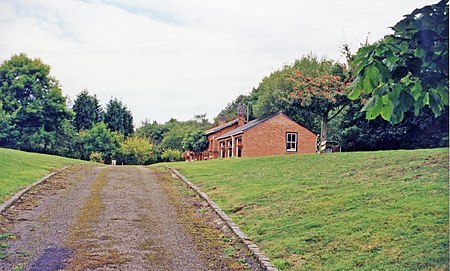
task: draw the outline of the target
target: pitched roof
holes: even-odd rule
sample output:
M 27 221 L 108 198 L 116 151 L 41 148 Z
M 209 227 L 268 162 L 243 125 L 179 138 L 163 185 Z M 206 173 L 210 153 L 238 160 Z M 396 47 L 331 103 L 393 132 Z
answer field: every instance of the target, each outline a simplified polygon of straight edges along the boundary
M 207 135 L 217 132 L 221 130 L 237 123 L 238 121 L 238 119 L 234 119 L 236 120 L 233 120 L 222 125 L 214 127 L 210 129 L 205 132 L 205 135 Z
M 276 116 L 281 114 L 288 118 L 292 120 L 292 119 L 288 117 L 288 116 L 281 112 L 279 112 L 272 115 L 262 119 L 258 119 L 250 121 L 244 125 L 241 126 L 233 130 L 228 132 L 217 138 L 217 139 L 221 139 L 239 134 L 256 126 Z

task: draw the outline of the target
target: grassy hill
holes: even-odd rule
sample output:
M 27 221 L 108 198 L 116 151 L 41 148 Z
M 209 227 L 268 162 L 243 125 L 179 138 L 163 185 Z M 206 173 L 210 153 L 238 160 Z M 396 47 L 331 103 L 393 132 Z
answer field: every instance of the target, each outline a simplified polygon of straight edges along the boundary
M 345 153 L 321 155 L 296 155 L 256 158 L 225 159 L 186 163 L 174 163 L 170 164 L 209 194 L 266 253 L 276 266 L 283 270 L 448 270 L 449 253 L 449 197 L 448 148 L 427 150 Z
M 24 152 L 15 150 L 0 148 L 0 203 L 4 202 L 7 198 L 28 185 L 50 173 L 50 172 L 58 170 L 64 166 L 81 163 L 86 163 L 83 161 L 74 159 L 70 159 L 56 156 Z

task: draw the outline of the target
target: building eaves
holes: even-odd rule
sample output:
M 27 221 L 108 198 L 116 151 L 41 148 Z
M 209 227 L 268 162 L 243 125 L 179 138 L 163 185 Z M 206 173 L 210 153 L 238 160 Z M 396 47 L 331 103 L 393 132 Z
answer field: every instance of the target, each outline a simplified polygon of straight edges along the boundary
M 236 120 L 233 120 L 222 125 L 214 127 L 210 129 L 205 132 L 205 135 L 209 135 L 210 134 L 215 133 L 232 125 L 236 124 L 238 121 L 238 119 L 234 119 Z

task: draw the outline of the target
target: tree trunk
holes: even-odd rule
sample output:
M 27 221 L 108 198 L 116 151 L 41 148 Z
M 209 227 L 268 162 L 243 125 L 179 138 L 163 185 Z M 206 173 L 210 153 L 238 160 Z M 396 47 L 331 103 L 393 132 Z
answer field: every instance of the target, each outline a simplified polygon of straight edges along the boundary
M 324 153 L 325 151 L 325 147 L 327 139 L 328 120 L 328 116 L 326 115 L 324 116 L 322 116 L 321 130 L 320 139 L 319 149 L 319 153 Z

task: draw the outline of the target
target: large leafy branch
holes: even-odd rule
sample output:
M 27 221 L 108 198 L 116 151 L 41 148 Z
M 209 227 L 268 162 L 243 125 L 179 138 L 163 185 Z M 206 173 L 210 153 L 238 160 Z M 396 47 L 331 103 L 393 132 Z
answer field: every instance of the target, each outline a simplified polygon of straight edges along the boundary
M 393 26 L 394 34 L 386 37 L 378 43 L 363 47 L 358 51 L 350 67 L 354 76 L 353 81 L 349 88 L 350 92 L 348 98 L 355 99 L 366 93 L 370 98 L 364 107 L 367 119 L 375 119 L 378 115 L 394 124 L 403 121 L 404 113 L 413 110 L 417 116 L 423 107 L 429 106 L 437 117 L 448 104 L 449 95 L 448 90 L 448 50 L 449 46 L 448 41 L 449 28 L 448 11 L 448 0 L 443 0 L 436 4 L 417 9 Z

